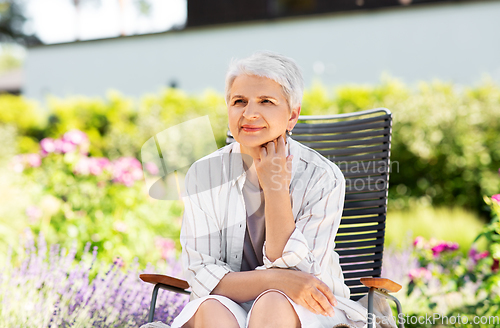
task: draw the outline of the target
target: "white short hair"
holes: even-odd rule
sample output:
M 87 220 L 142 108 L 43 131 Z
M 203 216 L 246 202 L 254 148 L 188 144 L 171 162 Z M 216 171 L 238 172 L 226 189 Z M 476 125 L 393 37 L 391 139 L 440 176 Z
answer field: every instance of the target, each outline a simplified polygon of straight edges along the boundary
M 303 77 L 299 68 L 293 59 L 284 56 L 270 51 L 262 51 L 253 54 L 252 56 L 238 60 L 233 60 L 230 65 L 226 75 L 225 94 L 226 103 L 229 103 L 230 90 L 235 79 L 241 75 L 253 75 L 265 77 L 273 80 L 281 86 L 285 97 L 291 110 L 301 105 L 304 87 Z

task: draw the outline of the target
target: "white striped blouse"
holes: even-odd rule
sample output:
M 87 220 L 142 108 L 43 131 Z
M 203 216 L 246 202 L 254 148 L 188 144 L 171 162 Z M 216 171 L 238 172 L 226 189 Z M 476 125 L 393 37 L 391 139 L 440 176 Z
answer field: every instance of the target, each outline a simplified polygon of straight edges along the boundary
M 181 232 L 182 260 L 186 278 L 192 290 L 191 299 L 208 296 L 227 272 L 240 271 L 247 218 L 242 190 L 246 177 L 243 167 L 239 143 L 234 142 L 199 160 L 190 167 L 185 180 L 186 187 L 182 197 L 185 207 Z M 341 219 L 345 194 L 345 180 L 341 171 L 336 165 L 315 151 L 288 137 L 288 153 L 294 155 L 292 162 L 292 175 L 289 187 L 293 214 L 295 219 L 296 227 L 285 246 L 281 257 L 272 262 L 266 256 L 264 243 L 263 252 L 263 266 L 256 269 L 263 269 L 275 267 L 295 269 L 313 274 L 329 286 L 335 295 L 349 299 L 349 288 L 345 285 L 339 262 L 338 254 L 334 250 L 334 241 Z

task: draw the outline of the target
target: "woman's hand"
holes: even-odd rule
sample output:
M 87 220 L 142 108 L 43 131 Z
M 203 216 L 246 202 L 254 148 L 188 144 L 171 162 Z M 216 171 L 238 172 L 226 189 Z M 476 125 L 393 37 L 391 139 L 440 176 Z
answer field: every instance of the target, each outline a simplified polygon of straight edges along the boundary
M 270 190 L 275 191 L 286 191 L 288 194 L 289 185 L 291 177 L 292 161 L 293 155 L 286 157 L 286 149 L 284 137 L 282 135 L 275 139 L 261 146 L 260 153 L 260 159 L 255 160 L 255 165 L 260 185 L 265 192 Z
M 269 269 L 272 270 L 276 270 L 278 277 L 279 285 L 277 289 L 282 291 L 296 303 L 314 313 L 332 317 L 335 315 L 334 306 L 337 306 L 337 300 L 327 285 L 317 278 L 310 274 L 300 271 L 288 269 Z

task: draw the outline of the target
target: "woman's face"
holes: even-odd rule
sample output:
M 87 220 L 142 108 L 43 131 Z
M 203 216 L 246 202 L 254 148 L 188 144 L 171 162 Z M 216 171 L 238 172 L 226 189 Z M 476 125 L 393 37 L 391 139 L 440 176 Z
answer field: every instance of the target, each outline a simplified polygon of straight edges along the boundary
M 228 118 L 230 130 L 235 140 L 241 144 L 241 149 L 243 153 L 251 154 L 258 154 L 258 148 L 264 144 L 285 134 L 286 129 L 291 130 L 297 121 L 300 110 L 300 107 L 290 112 L 289 106 L 283 93 L 282 88 L 277 82 L 268 78 L 254 75 L 240 75 L 234 81 L 230 90 L 228 109 Z

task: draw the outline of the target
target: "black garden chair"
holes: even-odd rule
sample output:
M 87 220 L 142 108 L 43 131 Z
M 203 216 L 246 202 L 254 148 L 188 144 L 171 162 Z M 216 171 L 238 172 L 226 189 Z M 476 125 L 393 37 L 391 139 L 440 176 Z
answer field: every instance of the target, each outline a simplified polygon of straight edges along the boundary
M 368 302 L 369 328 L 373 327 L 373 295 L 376 293 L 395 302 L 399 315 L 402 311 L 399 301 L 388 292 L 398 292 L 401 286 L 388 279 L 380 278 L 382 264 L 387 207 L 388 185 L 390 169 L 390 156 L 392 121 L 392 113 L 384 108 L 380 108 L 345 114 L 313 116 L 301 116 L 293 131 L 293 139 L 315 150 L 339 166 L 346 179 L 346 195 L 342 221 L 335 240 L 335 250 L 339 255 L 346 285 L 350 288 L 352 300 L 356 301 L 368 293 Z M 159 289 L 188 294 L 189 285 L 186 281 L 164 275 L 154 274 L 141 274 L 140 278 L 146 282 L 155 284 L 148 321 L 153 322 L 157 294 Z M 226 144 L 235 141 L 228 130 Z M 398 322 L 399 327 L 403 328 L 403 322 Z

